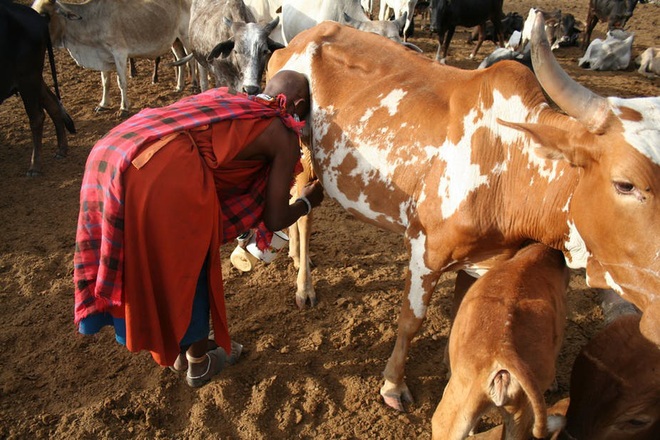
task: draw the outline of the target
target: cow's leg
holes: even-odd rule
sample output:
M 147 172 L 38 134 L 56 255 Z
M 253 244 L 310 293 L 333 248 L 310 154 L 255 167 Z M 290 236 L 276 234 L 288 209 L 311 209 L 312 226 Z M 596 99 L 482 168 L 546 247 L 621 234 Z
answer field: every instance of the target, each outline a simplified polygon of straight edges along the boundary
M 198 63 L 199 76 L 200 84 L 200 88 L 202 92 L 208 90 L 208 71 L 205 67 Z
M 115 62 L 117 69 L 117 81 L 121 96 L 121 101 L 119 113 L 119 116 L 124 117 L 128 115 L 130 106 L 127 95 L 127 79 L 126 72 L 127 56 L 115 55 Z
M 40 97 L 41 89 L 38 82 L 33 80 L 29 80 L 22 82 L 19 86 L 19 93 L 23 102 L 29 121 L 32 137 L 33 148 L 31 158 L 31 163 L 27 175 L 31 177 L 38 176 L 41 170 L 41 155 L 43 131 L 43 127 L 45 116 Z M 43 82 L 42 79 L 37 81 Z
M 411 258 L 406 276 L 406 283 L 403 300 L 398 322 L 398 331 L 396 343 L 383 373 L 384 383 L 379 392 L 387 405 L 399 411 L 404 411 L 403 401 L 412 403 L 412 396 L 404 380 L 406 359 L 410 348 L 410 344 L 423 322 L 432 293 L 439 278 L 439 274 L 426 267 L 424 260 L 425 240 L 417 240 L 410 243 L 411 249 Z
M 438 49 L 436 55 L 436 60 L 445 65 L 448 51 L 448 48 L 452 38 L 455 31 L 455 26 L 450 26 L 447 31 L 446 35 L 442 36 L 444 31 L 439 31 L 439 44 Z
M 456 315 L 461 303 L 465 295 L 471 286 L 476 282 L 477 278 L 470 275 L 463 270 L 459 270 L 456 274 L 451 315 L 452 323 Z M 449 347 L 447 343 L 445 347 L 444 358 L 444 362 L 448 370 L 448 375 L 452 374 L 449 368 L 450 363 L 449 354 Z
M 289 255 L 293 260 L 294 267 L 297 269 L 297 280 L 296 303 L 299 308 L 304 308 L 308 298 L 311 306 L 315 306 L 317 302 L 315 292 L 312 281 L 311 270 L 312 265 L 309 251 L 313 218 L 313 211 L 307 215 L 302 217 L 290 227 Z M 303 165 L 303 171 L 296 176 L 295 183 L 291 191 L 292 198 L 292 202 L 296 200 L 301 194 L 302 190 L 307 184 L 313 180 L 314 176 L 311 163 L 308 159 L 311 157 L 307 147 L 303 147 L 303 156 L 301 161 Z
M 297 282 L 296 303 L 300 309 L 304 307 L 308 298 L 311 306 L 316 306 L 317 303 L 316 296 L 312 281 L 311 272 L 311 259 L 309 255 L 309 251 L 311 235 L 311 226 L 313 222 L 313 211 L 307 215 L 302 217 L 296 222 L 299 236 L 299 264 L 297 278 Z
M 478 26 L 478 38 L 477 43 L 469 57 L 471 59 L 472 59 L 476 56 L 477 52 L 483 43 L 484 39 L 484 28 L 485 24 L 481 24 L 479 25 Z
M 598 22 L 598 17 L 594 14 L 589 14 L 585 28 L 584 37 L 581 46 L 581 50 L 586 50 L 590 41 L 592 33 Z
M 68 142 L 65 127 L 63 110 L 57 98 L 42 80 L 41 89 L 41 96 L 44 107 L 54 124 L 56 133 L 58 149 L 55 158 L 63 158 L 67 156 L 68 150 Z
M 95 112 L 105 111 L 110 109 L 111 105 L 111 101 L 109 95 L 110 81 L 110 77 L 111 73 L 108 71 L 101 71 L 102 93 L 102 99 L 95 109 Z
M 499 46 L 500 47 L 505 47 L 506 43 L 502 26 L 502 21 L 500 16 L 499 19 L 494 20 L 490 20 L 494 22 L 493 23 L 494 31 L 494 35 L 496 40 L 495 44 Z
M 135 61 L 133 58 L 129 58 L 129 75 L 132 79 L 133 78 L 137 77 L 137 70 L 135 65 Z
M 178 92 L 182 92 L 185 88 L 186 65 L 176 66 L 177 78 L 177 86 L 175 90 Z M 178 60 L 186 56 L 186 52 L 181 41 L 177 38 L 173 44 L 171 49 L 174 55 L 175 60 Z
M 522 397 L 523 393 L 521 389 L 519 395 L 514 397 L 516 403 L 507 404 L 500 408 L 500 412 L 502 415 L 504 430 L 503 438 L 517 440 L 524 440 L 528 439 L 534 425 L 534 413 L 531 405 L 527 400 Z
M 379 20 L 382 21 L 386 19 L 384 18 L 388 9 L 388 7 L 385 1 L 384 0 L 380 2 L 379 9 Z
M 154 63 L 152 75 L 152 84 L 157 84 L 159 79 L 158 74 L 159 65 L 161 60 L 161 56 L 159 56 L 155 58 Z
M 449 381 L 445 389 L 441 400 L 432 417 L 432 440 L 461 440 L 467 438 L 488 406 L 479 386 L 474 384 L 480 378 L 462 378 L 458 372 Z

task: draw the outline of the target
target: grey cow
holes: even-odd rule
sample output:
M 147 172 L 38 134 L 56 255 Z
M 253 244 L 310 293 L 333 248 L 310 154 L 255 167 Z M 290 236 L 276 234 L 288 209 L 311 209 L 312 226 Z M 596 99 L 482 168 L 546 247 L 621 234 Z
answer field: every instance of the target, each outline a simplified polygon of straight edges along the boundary
M 272 51 L 285 47 L 268 37 L 279 21 L 278 17 L 267 23 L 257 23 L 253 15 L 242 0 L 192 0 L 189 34 L 192 54 L 200 65 L 200 85 L 203 91 L 208 89 L 208 70 L 214 75 L 216 87 L 225 86 L 250 94 L 257 94 L 261 89 L 261 81 L 265 66 Z

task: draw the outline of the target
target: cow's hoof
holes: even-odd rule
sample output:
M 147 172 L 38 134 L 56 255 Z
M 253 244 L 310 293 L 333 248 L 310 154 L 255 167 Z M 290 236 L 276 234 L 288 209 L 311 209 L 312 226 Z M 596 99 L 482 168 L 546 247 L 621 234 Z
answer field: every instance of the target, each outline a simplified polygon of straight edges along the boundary
M 62 152 L 63 151 L 59 151 L 55 153 L 54 158 L 58 160 L 66 158 L 68 153 L 66 151 Z
M 404 402 L 409 404 L 413 403 L 413 398 L 406 384 L 404 382 L 401 386 L 397 386 L 387 380 L 381 389 L 380 393 L 386 405 L 400 412 L 406 412 L 404 405 Z
M 99 113 L 106 112 L 111 110 L 111 108 L 99 105 L 95 107 L 94 110 L 95 113 Z
M 130 116 L 130 114 L 129 110 L 125 109 L 121 109 L 116 114 L 118 118 L 126 118 Z
M 37 170 L 28 170 L 28 173 L 27 171 L 26 176 L 32 178 L 41 176 L 41 172 Z
M 302 310 L 305 309 L 306 305 L 306 297 L 304 297 L 296 295 L 295 299 L 297 307 Z

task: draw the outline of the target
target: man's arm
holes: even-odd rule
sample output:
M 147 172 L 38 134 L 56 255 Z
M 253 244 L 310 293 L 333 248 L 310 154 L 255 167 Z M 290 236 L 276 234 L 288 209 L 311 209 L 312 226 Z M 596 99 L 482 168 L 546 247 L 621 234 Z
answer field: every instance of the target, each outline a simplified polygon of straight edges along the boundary
M 285 126 L 277 117 L 252 144 L 243 151 L 254 157 L 262 155 L 270 162 L 270 170 L 266 190 L 266 198 L 263 217 L 263 221 L 268 229 L 275 231 L 288 227 L 308 212 L 307 205 L 301 201 L 289 205 L 290 189 L 294 176 L 295 167 L 300 158 L 300 150 L 297 135 Z M 312 207 L 318 206 L 323 198 L 323 190 L 318 181 L 303 189 L 303 194 L 309 201 Z

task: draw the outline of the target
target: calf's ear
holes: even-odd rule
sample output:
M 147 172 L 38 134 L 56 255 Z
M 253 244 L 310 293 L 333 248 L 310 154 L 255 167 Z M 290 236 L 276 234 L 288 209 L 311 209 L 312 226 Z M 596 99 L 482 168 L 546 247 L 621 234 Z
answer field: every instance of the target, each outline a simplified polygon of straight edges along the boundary
M 540 157 L 551 160 L 565 160 L 575 166 L 584 167 L 594 160 L 593 153 L 586 148 L 577 143 L 574 135 L 566 130 L 552 126 L 542 124 L 528 123 L 517 123 L 505 121 L 498 119 L 498 122 L 503 125 L 523 132 L 531 138 L 536 154 Z M 588 133 L 584 136 L 594 136 Z

